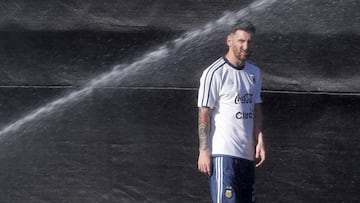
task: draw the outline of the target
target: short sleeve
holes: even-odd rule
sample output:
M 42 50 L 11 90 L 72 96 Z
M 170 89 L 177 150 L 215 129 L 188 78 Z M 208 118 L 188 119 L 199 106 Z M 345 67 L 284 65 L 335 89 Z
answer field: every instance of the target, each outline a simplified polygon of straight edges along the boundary
M 201 79 L 200 77 L 200 83 L 198 95 L 198 107 L 208 107 L 212 109 L 215 105 L 218 98 L 218 86 L 216 81 L 215 72 L 208 69 L 203 72 Z
M 262 83 L 262 79 L 260 69 L 257 75 L 256 84 L 256 88 L 255 103 L 262 103 L 261 93 Z

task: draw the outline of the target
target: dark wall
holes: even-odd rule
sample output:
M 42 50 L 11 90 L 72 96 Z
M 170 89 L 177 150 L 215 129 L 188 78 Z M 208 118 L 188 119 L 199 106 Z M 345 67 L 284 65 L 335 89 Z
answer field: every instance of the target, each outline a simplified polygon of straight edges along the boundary
M 77 1 L 59 1 L 55 0 L 45 1 L 35 1 L 29 2 L 24 0 L 14 1 L 1 1 L 0 14 L 1 18 L 0 25 L 3 30 L 15 30 L 19 29 L 30 30 L 92 30 L 123 31 L 144 27 L 162 27 L 177 30 L 188 30 L 195 26 L 220 17 L 225 10 L 237 10 L 252 1 L 246 0 L 237 1 L 233 0 L 216 1 L 212 0 L 183 0 L 175 2 L 166 0 L 124 1 L 109 0 L 104 2 L 100 2 L 95 0 Z
M 83 99 L 68 103 L 43 116 L 39 116 L 16 130 L 0 135 L 0 177 L 1 183 L 0 198 L 1 202 L 144 202 L 183 202 L 206 203 L 210 200 L 207 178 L 197 171 L 197 124 L 196 91 L 183 89 L 133 89 L 107 88 L 97 90 Z M 297 202 L 312 203 L 325 202 L 357 202 L 360 198 L 358 191 L 360 181 L 359 150 L 359 96 L 264 93 L 264 133 L 266 137 L 267 159 L 264 165 L 256 170 L 256 202 Z M 49 98 L 62 94 L 63 89 L 31 88 L 0 88 L 1 104 L 0 109 L 3 126 L 21 114 L 48 103 Z
M 227 50 L 224 41 L 226 27 L 216 23 L 223 14 L 240 11 L 258 27 L 252 59 L 263 69 L 264 126 L 267 148 L 267 160 L 265 165 L 257 170 L 257 202 L 359 202 L 359 133 L 358 126 L 360 84 L 358 78 L 360 30 L 359 4 L 356 0 L 342 1 L 255 1 L 224 0 L 168 1 L 109 1 L 103 2 L 90 0 L 81 2 L 65 1 L 4 1 L 0 3 L 0 123 L 0 202 L 209 202 L 208 179 L 197 172 L 197 115 L 196 100 L 198 81 L 202 70 Z M 94 88 L 88 88 L 90 83 L 108 77 L 111 70 L 114 76 Z M 183 44 L 177 43 L 193 36 L 197 36 Z M 203 33 L 208 27 L 212 28 L 210 33 Z
M 358 13 L 359 3 L 355 1 L 338 2 L 334 1 L 294 1 L 256 1 L 252 4 L 248 1 L 198 1 L 171 3 L 164 1 L 149 1 L 147 6 L 139 6 L 136 1 L 126 2 L 118 1 L 103 3 L 89 1 L 80 3 L 62 1 L 29 3 L 24 1 L 2 2 L 2 15 L 0 23 L 0 55 L 2 63 L 0 67 L 0 84 L 4 86 L 29 85 L 56 85 L 79 86 L 99 74 L 108 71 L 116 64 L 130 64 L 162 45 L 171 44 L 175 39 L 182 38 L 185 31 L 200 32 L 205 29 L 204 25 L 209 22 L 214 22 L 227 11 L 246 11 L 245 17 L 253 21 L 259 30 L 252 60 L 256 62 L 263 69 L 264 89 L 271 90 L 342 92 L 359 92 L 360 87 L 357 69 L 359 65 L 359 48 L 360 18 Z M 206 66 L 226 51 L 224 41 L 227 27 L 214 26 L 213 32 L 196 37 L 184 46 L 176 50 L 168 57 L 151 65 L 151 68 L 141 68 L 135 76 L 142 82 L 132 79 L 121 81 L 111 85 L 148 86 L 197 87 L 198 77 Z M 156 71 L 156 78 L 149 77 L 152 71 Z

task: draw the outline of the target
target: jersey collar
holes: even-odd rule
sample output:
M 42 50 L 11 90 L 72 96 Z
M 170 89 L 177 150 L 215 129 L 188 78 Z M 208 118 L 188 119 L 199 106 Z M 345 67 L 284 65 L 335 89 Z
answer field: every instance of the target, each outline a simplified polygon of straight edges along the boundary
M 243 66 L 242 67 L 238 67 L 234 65 L 231 63 L 230 62 L 224 55 L 223 57 L 224 61 L 231 67 L 237 70 L 243 70 L 245 68 L 246 60 Z

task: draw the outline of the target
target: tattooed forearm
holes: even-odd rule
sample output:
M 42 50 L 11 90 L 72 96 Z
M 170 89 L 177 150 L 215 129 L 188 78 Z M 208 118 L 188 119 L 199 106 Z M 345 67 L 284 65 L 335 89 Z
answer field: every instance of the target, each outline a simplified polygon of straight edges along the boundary
M 204 150 L 208 149 L 209 143 L 208 144 L 209 136 L 209 126 L 203 124 L 199 124 L 199 148 L 200 150 Z
M 207 150 L 209 147 L 209 143 L 210 125 L 210 109 L 208 108 L 202 107 L 200 108 L 199 109 L 199 120 L 198 124 L 199 142 L 199 149 L 202 150 Z

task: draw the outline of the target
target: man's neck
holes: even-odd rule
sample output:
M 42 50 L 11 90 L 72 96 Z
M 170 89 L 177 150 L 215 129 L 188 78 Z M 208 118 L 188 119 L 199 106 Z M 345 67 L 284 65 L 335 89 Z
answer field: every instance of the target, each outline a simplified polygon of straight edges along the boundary
M 242 69 L 244 68 L 245 62 L 246 61 L 241 61 L 239 60 L 234 56 L 229 53 L 228 52 L 225 56 L 225 57 L 231 65 L 237 69 L 241 70 Z

